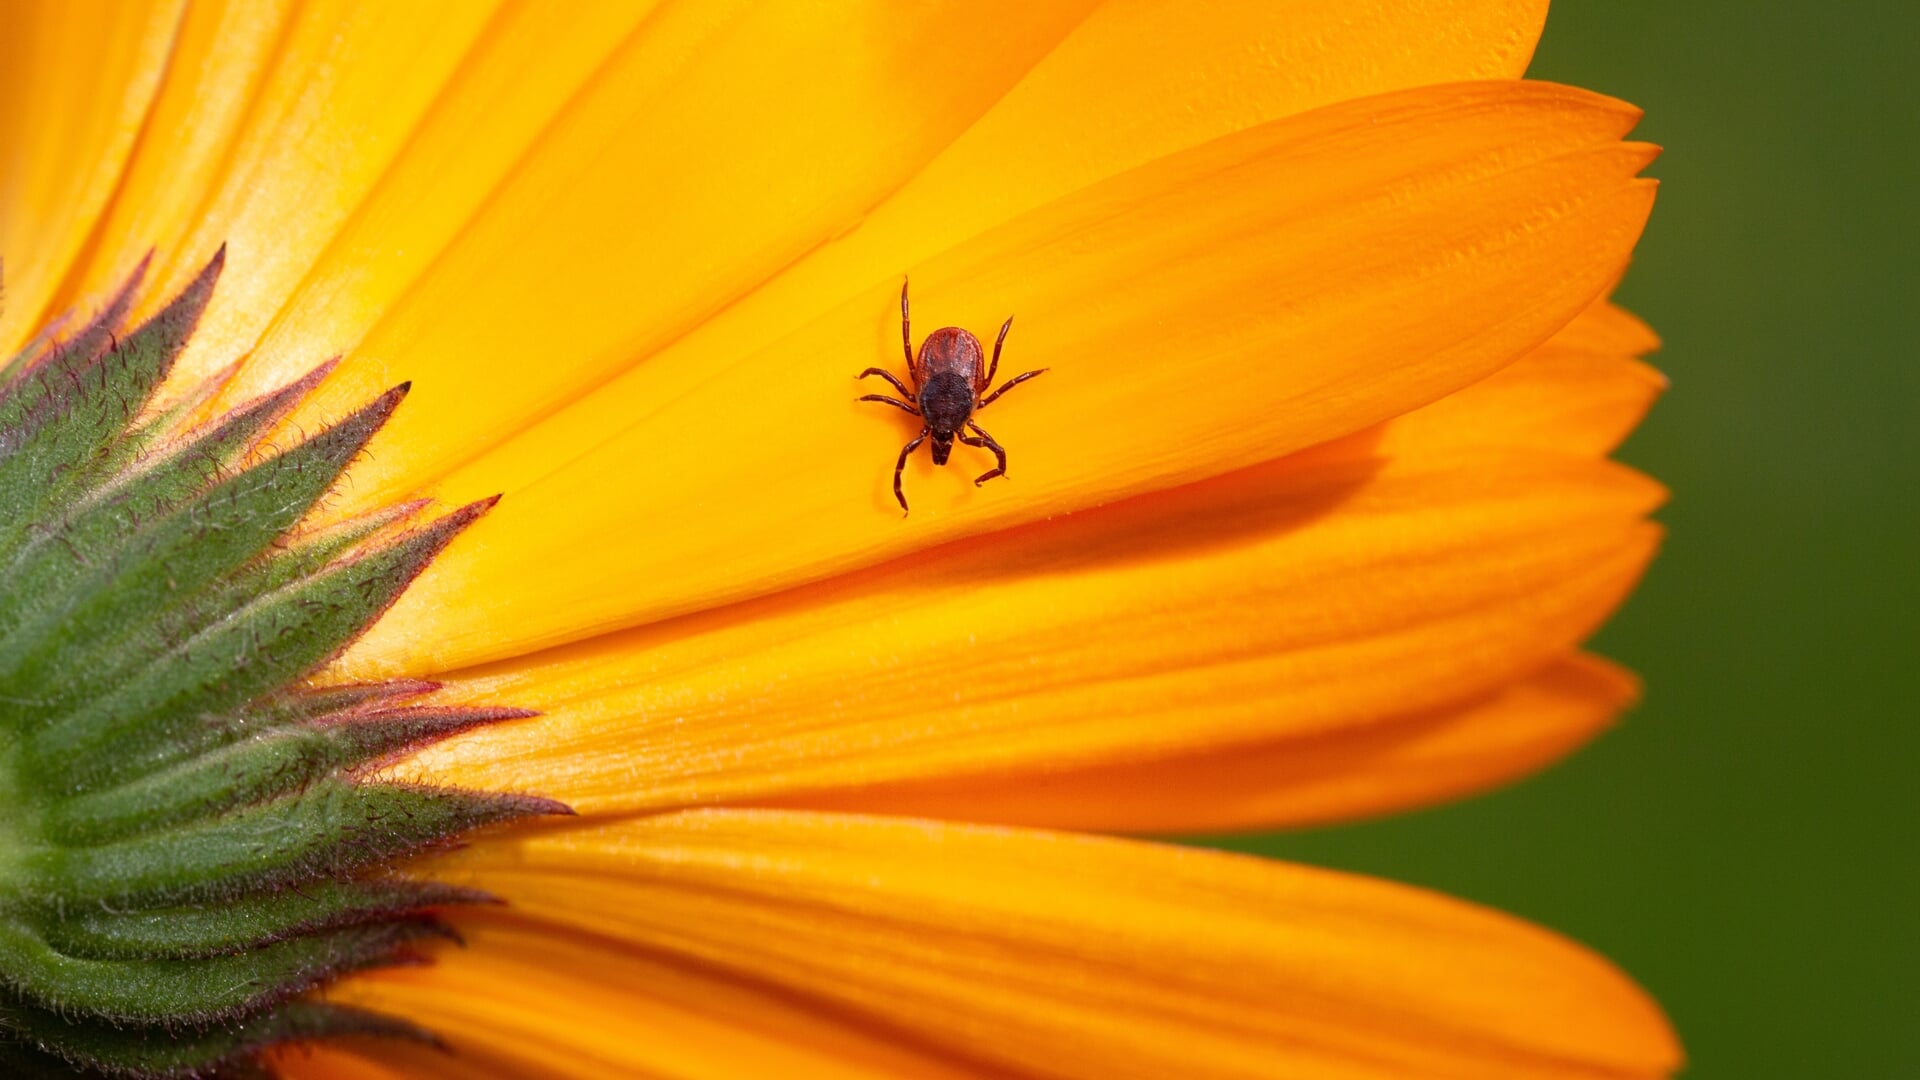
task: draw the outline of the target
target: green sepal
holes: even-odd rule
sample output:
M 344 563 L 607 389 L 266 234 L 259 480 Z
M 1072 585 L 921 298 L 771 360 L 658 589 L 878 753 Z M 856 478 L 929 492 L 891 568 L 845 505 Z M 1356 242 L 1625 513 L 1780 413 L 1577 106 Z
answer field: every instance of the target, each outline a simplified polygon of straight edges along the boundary
M 20 854 L 17 874 L 25 896 L 38 902 L 107 903 L 116 906 L 195 902 L 293 886 L 312 880 L 352 878 L 372 866 L 433 847 L 447 837 L 487 825 L 529 817 L 571 813 L 563 804 L 535 796 L 329 779 L 273 802 L 247 807 L 213 819 L 133 839 L 82 847 L 44 846 Z
M 304 522 L 401 401 L 404 384 L 313 437 L 266 456 L 262 443 L 333 369 L 324 364 L 298 382 L 195 427 L 235 368 L 155 404 L 159 389 L 206 306 L 223 260 L 217 256 L 187 290 L 131 334 L 122 331 L 141 272 L 88 322 L 59 322 L 0 374 L 0 1075 L 256 1076 L 255 1049 L 283 1039 L 352 1033 L 422 1034 L 406 1023 L 299 1001 L 294 996 L 347 970 L 407 960 L 412 943 L 445 931 L 433 911 L 491 899 L 474 891 L 390 877 L 385 863 L 447 844 L 471 828 L 570 810 L 538 796 L 465 791 L 377 780 L 380 767 L 424 743 L 528 711 L 494 706 L 407 703 L 437 686 L 413 681 L 341 686 L 303 685 L 378 618 L 443 548 L 493 504 L 487 499 L 409 529 L 425 503 L 394 505 L 318 530 Z
M 131 1025 L 73 1019 L 37 1009 L 0 1005 L 6 1023 L 0 1030 L 0 1072 L 9 1077 L 71 1079 L 77 1075 L 152 1080 L 234 1080 L 266 1075 L 248 1066 L 249 1055 L 285 1043 L 345 1037 L 387 1038 L 437 1046 L 440 1040 L 425 1028 L 393 1017 L 354 1008 L 295 1000 L 274 1010 L 239 1022 L 200 1029 L 185 1026 Z
M 231 611 L 227 617 L 172 648 L 161 663 L 155 663 L 111 693 L 103 695 L 26 740 L 27 777 L 62 777 L 61 793 L 84 790 L 104 775 L 117 774 L 126 758 L 151 760 L 154 744 L 174 739 L 185 729 L 204 727 L 206 717 L 228 715 L 311 671 L 372 623 L 447 543 L 495 503 L 490 499 L 459 509 L 406 536 L 292 582 Z
M 117 787 L 77 795 L 52 804 L 40 823 L 44 836 L 57 843 L 72 845 L 98 844 L 161 830 L 294 791 L 332 773 L 345 771 L 485 724 L 537 715 L 523 708 L 407 708 L 319 725 L 283 725 Z
M 395 701 L 435 690 L 438 684 L 398 679 L 385 683 L 277 693 L 256 699 L 222 717 L 202 714 L 198 722 L 175 726 L 161 738 L 124 738 L 107 752 L 87 758 L 81 766 L 65 774 L 66 792 L 77 793 L 123 784 L 207 754 L 242 738 L 260 738 L 284 727 L 347 719 L 381 701 Z M 223 583 L 219 595 L 236 589 L 228 610 L 204 599 L 169 623 L 166 636 L 185 638 L 192 634 L 176 627 L 203 627 L 231 616 L 231 609 L 246 599 L 324 569 L 333 558 L 415 514 L 425 503 L 416 502 L 386 508 L 346 521 L 290 544 L 287 551 L 243 571 L 239 578 L 256 586 L 247 594 L 242 584 Z M 113 656 L 111 645 L 95 659 L 95 670 L 101 674 L 131 666 L 125 655 Z
M 205 1024 L 257 1012 L 341 974 L 390 961 L 405 947 L 447 932 L 438 922 L 425 916 L 350 925 L 315 934 L 289 938 L 231 954 L 191 959 L 151 958 L 102 960 L 61 955 L 24 924 L 0 918 L 0 966 L 8 993 L 17 1000 L 52 1011 L 125 1023 Z
M 129 429 L 110 451 L 112 464 L 120 468 L 131 467 L 152 450 L 177 440 L 184 435 L 195 434 L 191 420 L 205 413 L 219 393 L 238 373 L 243 364 L 236 362 L 158 407 L 150 406 L 149 413 Z M 339 361 L 336 357 L 324 367 L 330 368 Z
M 129 467 L 74 502 L 54 528 L 36 531 L 12 556 L 7 576 L 21 592 L 58 596 L 96 566 L 112 562 L 122 546 L 216 482 L 273 423 L 288 412 L 331 369 L 331 363 L 315 370 L 301 381 L 240 407 L 203 434 Z M 142 623 L 124 623 L 113 640 L 70 651 L 60 658 L 69 670 L 96 656 L 151 633 Z M 12 633 L 17 620 L 36 613 L 22 605 L 5 609 L 0 628 Z M 57 668 L 38 677 L 37 682 L 58 686 L 64 672 Z
M 212 485 L 108 552 L 85 553 L 87 572 L 65 587 L 31 576 L 18 579 L 21 590 L 44 599 L 34 618 L 0 642 L 0 678 L 26 686 L 55 684 L 64 651 L 79 651 L 126 626 L 158 625 L 169 607 L 266 551 L 275 538 L 289 530 L 333 487 L 342 472 L 390 416 L 406 393 L 405 383 L 311 439 Z M 122 698 L 113 707 L 134 715 L 158 703 L 130 702 Z M 186 642 L 164 642 L 174 654 Z
M 115 333 L 131 309 L 151 261 L 151 254 L 143 258 L 101 310 L 75 333 L 56 344 L 51 334 L 35 335 L 42 347 L 18 354 L 9 366 L 9 378 L 0 390 L 0 455 L 9 455 L 32 446 L 70 410 L 76 395 L 93 392 L 94 382 L 86 378 L 89 368 L 98 362 L 115 340 Z M 0 500 L 0 507 L 17 511 L 30 493 L 9 490 Z M 23 497 L 19 504 L 6 501 L 12 494 Z
M 284 597 L 282 590 L 328 571 L 341 569 L 337 561 L 371 538 L 385 534 L 425 505 L 423 501 L 384 508 L 284 542 L 268 555 L 254 561 L 163 614 L 143 637 L 106 643 L 87 654 L 77 654 L 71 666 L 70 677 L 103 674 L 113 678 L 130 680 L 180 643 L 192 644 L 211 628 L 231 621 L 236 613 L 265 598 Z M 456 531 L 477 513 L 450 527 Z M 194 754 L 209 744 L 196 744 Z
M 38 919 L 39 932 L 49 945 L 66 955 L 93 959 L 190 958 L 219 955 L 316 932 L 452 906 L 498 903 L 497 899 L 481 891 L 436 882 L 399 879 L 312 882 L 299 887 L 195 905 L 119 911 L 94 908 Z
M 0 400 L 0 431 L 22 433 L 18 443 L 0 437 L 8 452 L 0 460 L 0 520 L 12 522 L 38 521 L 43 507 L 85 490 L 110 469 L 115 457 L 108 449 L 139 415 L 185 345 L 209 301 L 224 263 L 224 247 L 174 301 L 123 340 L 112 332 L 131 305 L 133 292 L 145 270 L 145 262 L 105 311 L 70 342 L 34 368 Z

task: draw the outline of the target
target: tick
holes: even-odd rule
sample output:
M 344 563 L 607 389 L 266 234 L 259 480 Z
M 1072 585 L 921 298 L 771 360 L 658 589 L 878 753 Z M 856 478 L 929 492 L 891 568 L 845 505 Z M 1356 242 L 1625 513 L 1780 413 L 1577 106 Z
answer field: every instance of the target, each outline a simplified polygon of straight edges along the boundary
M 927 336 L 916 359 L 912 345 L 907 283 L 903 283 L 901 302 L 903 351 L 916 389 L 910 389 L 893 374 L 880 367 L 868 368 L 857 377 L 880 376 L 893 385 L 907 401 L 882 394 L 865 395 L 857 400 L 882 402 L 924 419 L 921 431 L 901 449 L 894 472 L 893 490 L 905 514 L 909 507 L 902 488 L 902 475 L 909 456 L 931 437 L 931 453 L 934 464 L 945 466 L 955 441 L 992 451 L 997 466 L 975 479 L 976 486 L 1006 473 L 1006 450 L 971 418 L 1011 388 L 1049 370 L 1041 368 L 1018 375 L 982 397 L 995 376 L 1004 342 L 1013 321 L 1011 317 L 1000 328 L 990 363 L 986 361 L 980 340 L 965 328 L 945 327 Z

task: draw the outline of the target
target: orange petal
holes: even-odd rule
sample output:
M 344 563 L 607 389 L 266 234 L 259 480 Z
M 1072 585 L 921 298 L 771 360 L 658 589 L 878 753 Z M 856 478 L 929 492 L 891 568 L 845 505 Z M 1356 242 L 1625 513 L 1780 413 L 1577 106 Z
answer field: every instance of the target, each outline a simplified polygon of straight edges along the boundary
M 425 1076 L 455 1080 L 517 1080 L 513 1075 L 490 1069 L 475 1060 L 429 1049 L 400 1045 L 365 1045 L 356 1040 L 351 1049 L 343 1040 L 324 1044 L 303 1044 L 268 1051 L 266 1058 L 279 1080 L 413 1080 Z
M 450 679 L 449 695 L 521 702 L 546 713 L 538 720 L 495 728 L 427 752 L 410 768 L 472 786 L 531 788 L 594 812 L 745 800 L 912 778 L 1190 753 L 1200 748 L 1337 731 L 1473 697 L 1532 670 L 1586 636 L 1632 584 L 1651 551 L 1654 531 L 1641 518 L 1661 497 L 1656 484 L 1608 462 L 1540 454 L 1463 450 L 1388 461 L 1283 462 L 995 537 L 991 544 L 948 546 L 845 580 L 595 640 Z
M 1029 729 L 1050 723 L 1035 711 L 1046 698 L 989 684 L 978 672 L 999 670 L 985 652 L 1028 639 L 956 634 L 999 616 L 993 595 L 969 589 L 959 609 L 930 598 L 929 588 L 965 556 L 948 549 L 917 561 L 911 571 L 830 592 L 818 609 L 799 597 L 717 613 L 688 627 L 676 623 L 501 667 L 499 675 L 454 680 L 452 697 L 501 695 L 541 704 L 549 715 L 528 725 L 490 730 L 427 755 L 426 764 L 461 784 L 532 787 L 602 812 L 720 798 L 863 806 L 882 775 L 887 800 L 943 798 L 927 791 L 976 790 L 984 764 L 977 741 L 1004 726 Z M 1107 726 L 1104 713 L 1071 696 L 1052 698 L 1053 722 L 1083 727 L 1076 770 L 1034 748 L 1021 781 L 1063 793 L 1041 817 L 1028 816 L 1020 799 L 975 802 L 966 817 L 1131 831 L 1223 828 L 1378 812 L 1491 784 L 1543 763 L 1591 735 L 1630 696 L 1630 681 L 1589 660 L 1502 693 L 1492 685 L 1508 667 L 1482 667 L 1492 699 L 1463 702 L 1413 720 L 1399 701 L 1337 733 L 1301 734 L 1301 716 L 1283 710 L 1253 713 L 1255 727 L 1220 723 L 1236 706 L 1206 693 L 1153 697 L 1170 711 L 1158 725 Z M 1602 301 L 1515 366 L 1421 410 L 1295 458 L 1295 463 L 1430 462 L 1465 449 L 1499 448 L 1557 455 L 1598 454 L 1638 421 L 1658 387 L 1658 377 L 1630 357 L 1653 343 L 1632 318 Z M 1127 774 L 1141 758 L 1144 734 L 1154 769 L 1240 760 L 1258 739 L 1293 756 L 1313 746 L 1328 774 L 1320 785 L 1214 798 L 1220 778 L 1209 778 L 1207 799 L 1185 799 L 1192 786 L 1170 785 L 1166 798 L 1142 800 L 1137 812 L 1072 793 L 1072 776 Z M 1106 552 L 1138 534 L 1132 519 L 1100 511 L 1048 541 L 1024 532 L 996 539 L 1008 547 L 988 557 L 1015 566 L 1041 562 L 1040 550 Z M 771 617 L 777 625 L 766 642 L 839 642 L 820 650 L 814 663 L 841 667 L 809 680 L 808 666 L 756 681 L 733 672 L 726 658 L 760 646 L 726 627 Z M 879 656 L 894 670 L 919 663 L 925 670 L 888 677 L 896 702 L 943 701 L 933 720 L 901 712 L 892 733 L 860 726 L 873 718 L 848 707 L 838 680 L 872 670 Z M 1082 623 L 1031 638 L 1045 656 L 1061 641 L 1103 640 L 1113 629 L 1105 606 L 1048 616 Z M 793 759 L 810 751 L 834 762 L 824 773 L 793 769 Z M 1206 519 L 1227 522 L 1245 514 L 1231 503 L 1206 509 Z M 1298 769 L 1275 771 L 1272 788 L 1304 781 Z M 1255 624 L 1274 620 L 1251 602 L 1239 617 Z M 1252 692 L 1284 702 L 1300 700 L 1280 686 Z M 955 752 L 930 757 L 929 746 L 958 737 Z M 754 723 L 726 724 L 725 715 L 745 706 Z M 1429 546 L 1443 540 L 1433 529 L 1407 528 Z M 1214 489 L 1227 500 L 1249 496 L 1245 488 Z M 916 633 L 930 636 L 925 648 L 902 650 Z M 936 617 L 913 619 L 912 610 L 930 602 Z M 1163 733 L 1177 732 L 1186 745 L 1167 748 Z M 813 740 L 800 738 L 794 717 L 811 726 Z M 1525 635 L 1528 656 L 1543 643 Z M 1451 657 L 1451 641 L 1429 645 Z
M 1634 358 L 1656 349 L 1659 340 L 1640 320 L 1609 302 L 1601 300 L 1527 357 L 1467 389 L 1391 421 L 1379 430 L 1374 452 L 1385 456 L 1425 452 L 1442 445 L 1533 446 L 1565 453 L 1600 455 L 1609 453 L 1632 431 L 1668 382 L 1658 371 Z
M 95 277 L 150 243 L 182 261 L 195 244 L 230 236 L 246 262 L 245 305 L 225 304 L 225 341 L 191 354 L 182 373 L 189 380 L 244 350 L 270 322 L 285 322 L 288 296 L 328 307 L 329 325 L 305 324 L 299 360 L 306 364 L 350 345 L 356 320 L 349 304 L 372 286 L 396 295 L 404 286 L 389 271 L 428 262 L 556 111 L 646 13 L 651 3 L 634 1 L 585 5 L 506 5 L 490 18 L 488 4 L 467 4 L 444 20 L 433 5 L 307 5 L 296 14 L 260 4 L 196 5 L 157 111 L 182 138 L 141 155 L 107 226 Z M 228 401 L 261 384 L 248 376 L 228 388 Z M 413 66 L 412 78 L 395 78 L 394 66 Z M 217 26 L 211 11 L 228 12 Z
M 1040 35 L 1021 32 L 1013 16 L 981 6 L 892 6 L 891 14 L 921 26 L 891 27 L 850 6 L 802 32 L 781 12 L 756 13 L 780 48 L 755 51 L 757 30 L 729 28 L 729 47 L 695 52 L 712 85 L 678 88 L 678 98 L 697 99 L 702 125 L 731 140 L 721 148 L 672 146 L 676 97 L 637 109 L 685 60 L 686 42 L 725 24 L 714 9 L 666 11 L 587 93 L 630 127 L 569 148 L 564 132 L 526 146 L 527 171 L 477 212 L 513 234 L 512 250 L 449 255 L 508 303 L 488 308 L 468 280 L 446 291 L 460 310 L 430 319 L 406 314 L 427 299 L 406 295 L 426 268 L 438 279 L 456 271 L 433 265 L 473 207 L 466 190 L 488 191 L 498 170 L 492 159 L 450 162 L 418 145 L 446 126 L 433 117 L 402 163 L 417 179 L 369 200 L 383 221 L 349 223 L 369 240 L 340 242 L 254 356 L 245 387 L 282 381 L 316 355 L 351 350 L 382 316 L 414 325 L 403 358 L 391 332 L 373 336 L 368 386 L 410 375 L 427 384 L 435 363 L 447 363 L 467 389 L 457 423 L 387 449 L 358 484 L 417 485 L 598 382 L 688 323 L 694 308 L 737 326 L 743 312 L 715 310 L 761 277 L 733 274 L 712 282 L 689 275 L 694 266 L 725 265 L 724 242 L 746 243 L 742 258 L 765 270 L 803 252 L 808 256 L 776 278 L 803 320 L 845 298 L 849 286 L 891 274 L 975 232 L 1076 188 L 1223 133 L 1340 99 L 1427 83 L 1520 74 L 1545 14 L 1539 1 L 1383 3 L 1337 12 L 1323 5 L 1232 0 L 1195 19 L 1180 5 L 1108 4 L 1089 16 L 997 102 L 992 98 L 1061 28 L 1073 5 L 1026 5 Z M 824 65 L 869 63 L 843 47 L 847 40 L 876 41 L 887 63 L 935 54 L 971 58 L 939 79 L 875 79 Z M 991 109 L 899 191 L 891 191 L 971 115 L 915 98 L 978 87 L 973 109 Z M 610 300 L 585 319 L 547 320 L 521 308 L 557 285 L 567 313 L 588 307 L 580 292 L 597 288 Z M 847 118 L 825 116 L 790 80 L 768 75 L 804 65 Z M 462 129 L 454 146 L 530 143 L 512 123 L 487 123 L 483 140 Z M 587 227 L 574 229 L 555 207 L 513 194 L 530 187 L 538 200 L 565 187 Z M 552 51 L 519 32 L 494 36 L 550 67 Z M 765 289 L 753 294 L 744 322 L 768 337 Z M 555 276 L 528 245 L 549 246 L 568 266 Z M 841 216 L 810 222 L 791 207 L 816 204 Z M 870 142 L 917 133 L 911 150 Z M 736 98 L 749 109 L 733 119 L 720 103 Z M 720 176 L 735 176 L 747 189 L 731 197 Z M 632 233 L 642 242 L 629 253 L 614 238 Z M 694 199 L 672 184 L 699 177 Z M 587 275 L 587 265 L 610 267 L 602 279 Z M 607 160 L 628 145 L 636 160 Z M 541 231 L 520 236 L 533 213 Z M 821 142 L 824 129 L 851 147 Z M 930 27 L 937 45 L 915 39 Z
M 157 86 L 168 66 L 185 0 L 73 0 L 59 4 L 10 2 L 0 8 L 0 192 L 0 257 L 5 259 L 5 304 L 0 306 L 0 357 L 10 356 L 52 313 L 62 283 L 91 238 L 95 222 L 118 186 L 150 112 Z
M 825 814 L 709 810 L 478 845 L 440 869 L 502 893 L 520 912 L 748 978 L 897 1029 L 920 1043 L 1033 1074 L 1064 1077 L 1196 1077 L 1302 1076 L 1380 1080 L 1411 1075 L 1501 1078 L 1666 1076 L 1678 1063 L 1678 1048 L 1657 1007 L 1606 961 L 1555 935 L 1501 915 L 1419 890 L 1347 875 L 1209 852 L 1076 836 Z M 750 1032 L 760 1018 L 747 1011 L 732 1018 Z M 625 1041 L 616 1027 L 596 1038 Z
M 400 154 L 488 26 L 500 0 L 365 5 L 351 0 L 316 0 L 302 5 L 288 21 L 245 112 L 229 117 L 238 123 L 198 201 L 184 198 L 155 210 L 154 225 L 179 239 L 163 251 L 153 296 L 171 294 L 224 241 L 230 263 L 246 269 L 223 280 L 174 372 L 183 382 L 210 374 L 247 352 L 322 251 Z M 232 78 L 215 42 L 213 57 L 183 76 L 224 84 Z M 237 57 L 232 64 L 260 63 L 255 57 Z M 307 366 L 326 357 L 309 354 Z
M 1222 748 L 1152 761 L 1004 774 L 943 777 L 779 800 L 777 805 L 1103 832 L 1190 834 L 1347 821 L 1461 798 L 1536 771 L 1586 743 L 1637 695 L 1637 679 L 1597 657 L 1574 656 L 1551 663 L 1547 668 L 1491 695 L 1457 706 L 1382 721 L 1350 730 Z
M 1227 0 L 1210 4 L 1203 17 L 1179 3 L 1108 3 L 1099 8 L 993 109 L 851 234 L 783 275 L 779 286 L 788 293 L 812 293 L 813 315 L 848 297 L 847 285 L 884 278 L 1004 221 L 1116 174 L 1235 131 L 1338 102 L 1431 84 L 1522 77 L 1545 19 L 1547 5 L 1539 0 L 1393 2 L 1337 5 L 1304 0 Z
M 398 158 L 309 266 L 226 395 L 229 401 L 279 385 L 315 357 L 351 353 L 383 315 L 399 301 L 515 177 L 576 102 L 640 52 L 655 62 L 654 79 L 672 76 L 662 54 L 675 40 L 653 18 L 658 0 L 621 0 L 588 4 L 510 4 L 503 9 L 448 82 Z M 525 370 L 521 365 L 501 363 L 497 376 L 506 383 Z M 709 8 L 708 24 L 720 13 Z
M 775 1077 L 842 1078 L 938 1077 L 952 1080 L 977 1075 L 875 1027 L 786 994 L 627 944 L 508 914 L 461 914 L 459 928 L 468 948 L 442 950 L 430 967 L 390 969 L 347 980 L 326 992 L 334 1000 L 407 1017 L 432 1029 L 448 1043 L 447 1064 L 468 1065 L 486 1076 L 597 1079 L 608 1077 L 693 1078 Z M 398 1051 L 366 1051 L 403 1060 L 422 1060 L 410 1047 Z
M 298 6 L 294 0 L 206 0 L 187 6 L 164 78 L 160 80 L 146 132 L 111 203 L 102 209 L 88 257 L 75 270 L 58 301 L 59 307 L 107 291 L 134 262 L 152 250 L 162 276 L 176 278 L 182 268 L 198 269 L 213 252 L 182 250 L 194 217 L 218 191 L 245 122 L 284 46 Z M 164 302 L 169 294 L 155 288 L 143 299 L 148 312 Z
M 1098 181 L 1235 131 L 1339 101 L 1434 83 L 1521 75 L 1546 13 L 1541 2 L 1476 3 L 1454 0 L 1335 5 L 1264 0 L 1228 0 L 1209 5 L 1204 19 L 1180 4 L 1109 3 L 1096 10 L 981 119 L 849 232 L 820 247 L 691 331 L 672 351 L 727 358 L 756 352 L 860 292 L 863 284 L 893 275 L 995 225 Z M 622 388 L 623 379 L 539 424 L 526 447 L 483 453 L 465 472 L 510 484 L 529 461 L 551 468 L 575 455 L 582 433 L 615 431 L 627 425 L 633 392 Z M 468 444 L 440 439 L 389 455 L 390 485 L 436 477 Z M 501 395 L 500 407 L 513 408 L 516 395 Z M 485 442 L 492 433 L 476 431 L 468 442 Z
M 393 467 L 484 445 L 678 335 L 810 248 L 844 231 L 983 113 L 1076 23 L 1092 0 L 1043 4 L 1012 0 L 943 0 L 927 3 L 862 0 L 827 4 L 672 4 L 644 27 L 515 161 L 516 167 L 469 217 L 427 214 L 415 232 L 407 200 L 436 199 L 436 169 L 399 188 L 378 242 L 424 248 L 432 257 L 394 260 L 361 288 L 344 327 L 353 349 L 307 415 L 330 412 L 376 388 L 410 377 L 418 390 L 355 479 L 354 497 L 373 494 Z M 311 362 L 310 330 L 332 327 L 333 311 L 295 316 L 248 379 L 274 380 Z
M 1609 99 L 1538 83 L 1440 87 L 1342 105 L 1230 136 L 1099 185 L 986 234 L 915 271 L 924 327 L 947 321 L 987 327 L 990 311 L 1023 314 L 1008 369 L 1048 364 L 1055 370 L 986 418 L 1013 455 L 1014 480 L 977 493 L 952 471 L 937 479 L 923 458 L 908 477 L 921 509 L 906 523 L 893 513 L 886 466 L 907 419 L 853 402 L 852 372 L 898 349 L 887 281 L 772 349 L 741 359 L 663 353 L 635 372 L 632 428 L 507 499 L 485 528 L 448 553 L 351 655 L 361 671 L 442 670 L 816 580 L 949 540 L 1201 479 L 1353 431 L 1437 398 L 1510 362 L 1570 320 L 1614 278 L 1646 216 L 1653 187 L 1633 177 L 1649 151 L 1615 141 L 1636 114 Z M 452 484 L 443 495 L 502 480 L 490 474 Z

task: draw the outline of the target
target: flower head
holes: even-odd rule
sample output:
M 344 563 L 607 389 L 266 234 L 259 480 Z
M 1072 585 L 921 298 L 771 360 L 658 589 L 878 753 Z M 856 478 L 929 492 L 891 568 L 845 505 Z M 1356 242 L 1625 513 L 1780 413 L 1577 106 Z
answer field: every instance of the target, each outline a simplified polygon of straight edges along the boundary
M 1651 556 L 1658 485 L 1606 460 L 1661 385 L 1638 360 L 1654 339 L 1607 299 L 1652 205 L 1633 108 L 1579 89 L 1521 81 L 1544 4 L 1274 4 L 1042 3 L 257 5 L 159 1 L 98 11 L 29 3 L 0 39 L 0 246 L 9 273 L 0 354 L 16 352 L 57 312 L 110 293 L 151 248 L 150 285 L 103 325 L 135 325 L 184 291 L 203 308 L 140 417 L 173 416 L 184 434 L 273 403 L 266 447 L 312 447 L 404 379 L 414 388 L 325 501 L 305 499 L 262 535 L 405 537 L 404 511 L 505 497 L 481 520 L 434 536 L 432 566 L 381 576 L 352 646 L 287 665 L 319 697 L 349 686 L 399 686 L 427 734 L 324 769 L 353 791 L 500 793 L 519 812 L 565 802 L 579 817 L 497 825 L 408 868 L 433 887 L 384 914 L 432 909 L 465 940 L 417 966 L 309 965 L 319 1001 L 431 1032 L 446 1044 L 310 1042 L 271 1059 L 289 1076 L 431 1074 L 457 1063 L 486 1075 L 1666 1076 L 1679 1054 L 1657 1007 L 1606 962 L 1545 930 L 1415 889 L 1301 867 L 1097 835 L 1275 827 L 1368 816 L 1463 795 L 1532 771 L 1587 740 L 1634 696 L 1632 677 L 1578 649 Z M 1014 314 L 1007 365 L 1051 370 L 991 413 L 1010 479 L 909 459 L 910 519 L 894 508 L 890 464 L 918 421 L 857 405 L 856 372 L 898 362 L 900 280 L 911 276 L 916 327 L 990 330 Z M 142 898 L 153 920 L 197 918 L 192 890 Z M 217 822 L 297 797 L 277 788 L 207 810 Z M 191 286 L 222 244 L 229 269 L 209 296 Z M 51 930 L 38 939 L 69 961 L 85 952 Z M 313 1035 L 282 1010 L 275 1040 Z M 345 888 L 338 866 L 301 884 Z

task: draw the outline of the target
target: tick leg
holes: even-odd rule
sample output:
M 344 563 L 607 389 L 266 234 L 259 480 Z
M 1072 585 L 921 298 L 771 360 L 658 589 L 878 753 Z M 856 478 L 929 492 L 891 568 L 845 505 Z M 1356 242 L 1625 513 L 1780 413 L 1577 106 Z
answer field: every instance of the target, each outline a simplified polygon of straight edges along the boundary
M 877 375 L 885 379 L 897 389 L 903 397 L 912 398 L 914 394 L 904 383 L 891 373 L 882 368 L 872 367 L 862 372 L 857 378 L 864 378 Z
M 996 373 L 1004 341 L 1011 327 L 1013 317 L 1009 317 L 1000 330 L 996 340 L 989 369 L 981 386 L 991 385 Z
M 1013 387 L 1044 373 L 1049 369 L 1040 369 L 1024 373 L 1009 380 L 980 401 L 975 410 L 982 409 Z
M 893 481 L 893 489 L 897 500 L 903 508 L 903 517 L 910 512 L 902 487 L 902 477 L 905 465 L 912 452 L 920 446 L 930 434 L 930 429 L 923 427 L 920 433 L 903 447 L 896 464 Z
M 970 421 L 966 426 L 979 437 L 975 438 L 963 434 L 958 436 L 959 441 L 969 445 L 988 449 L 995 454 L 997 463 L 996 467 L 976 479 L 976 486 L 982 485 L 988 480 L 998 476 L 1005 476 L 1007 463 L 1005 450 L 986 431 Z
M 921 416 L 920 410 L 907 402 L 895 399 L 884 395 L 875 394 L 859 397 L 857 401 L 871 401 L 885 403 L 903 410 L 915 416 Z
M 916 381 L 919 377 L 914 363 L 914 356 L 911 342 L 909 304 L 908 297 L 908 280 L 903 278 L 903 285 L 901 297 L 902 330 L 903 350 L 910 373 L 914 373 Z

